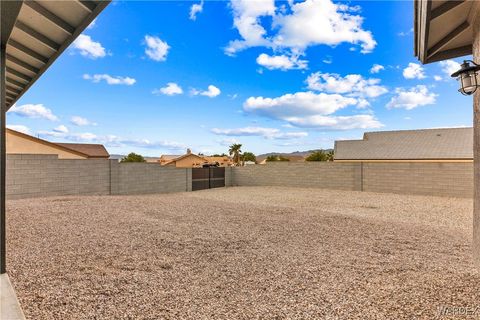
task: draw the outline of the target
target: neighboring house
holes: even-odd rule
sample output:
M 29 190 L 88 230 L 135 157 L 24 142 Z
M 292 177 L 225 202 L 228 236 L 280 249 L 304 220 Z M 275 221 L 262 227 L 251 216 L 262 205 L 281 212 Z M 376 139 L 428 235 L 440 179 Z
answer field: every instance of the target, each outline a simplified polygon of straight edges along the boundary
M 227 156 L 213 157 L 215 156 L 203 156 L 204 159 L 209 163 L 213 164 L 218 163 L 220 167 L 226 167 L 233 166 L 233 159 Z
M 109 159 L 109 155 L 103 145 L 91 144 L 82 145 L 80 144 L 56 143 L 51 142 L 41 139 L 7 128 L 6 131 L 6 150 L 7 154 L 30 154 L 53 155 L 57 155 L 59 159 L 78 159 L 101 158 Z
M 145 156 L 144 158 L 147 163 L 159 163 L 161 159 L 162 158 L 154 157 L 149 157 Z
M 221 167 L 233 166 L 233 162 L 231 158 L 227 156 L 218 157 L 208 156 L 202 156 L 192 153 L 190 149 L 187 149 L 187 153 L 183 155 L 162 155 L 158 162 L 163 165 L 175 166 L 179 168 L 188 168 L 201 167 L 205 164 L 213 164 L 217 163 Z
M 334 162 L 382 162 L 473 162 L 473 128 L 445 128 L 443 129 L 430 129 L 372 132 L 364 133 L 363 140 L 351 140 L 335 141 L 335 145 Z
M 100 144 L 91 144 L 71 143 L 54 143 L 68 149 L 74 150 L 87 155 L 89 159 L 109 159 L 110 156 L 108 152 L 104 146 Z
M 167 166 L 174 166 L 178 168 L 196 168 L 201 167 L 209 162 L 206 159 L 202 157 L 192 153 L 188 149 L 187 153 L 171 160 L 171 161 L 167 162 L 162 165 Z
M 165 164 L 170 162 L 175 159 L 181 157 L 181 155 L 162 155 L 157 162 L 158 162 L 162 165 L 166 165 Z

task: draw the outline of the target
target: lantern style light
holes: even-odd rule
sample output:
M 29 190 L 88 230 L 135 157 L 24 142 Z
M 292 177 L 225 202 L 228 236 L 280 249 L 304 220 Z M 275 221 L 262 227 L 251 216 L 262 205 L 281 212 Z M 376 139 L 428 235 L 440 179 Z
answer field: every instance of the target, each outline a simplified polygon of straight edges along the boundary
M 464 95 L 472 95 L 477 89 L 480 85 L 479 80 L 477 76 L 479 75 L 480 65 L 471 60 L 465 60 L 462 64 L 460 69 L 452 74 L 451 77 L 457 78 L 460 84 L 460 88 L 458 91 Z

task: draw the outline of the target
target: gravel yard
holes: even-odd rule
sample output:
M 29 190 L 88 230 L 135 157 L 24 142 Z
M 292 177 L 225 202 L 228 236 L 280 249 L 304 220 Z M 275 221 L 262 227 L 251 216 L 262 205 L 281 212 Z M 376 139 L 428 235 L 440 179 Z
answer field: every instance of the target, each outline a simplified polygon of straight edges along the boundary
M 326 190 L 271 187 L 236 187 L 185 193 L 139 196 L 92 196 L 13 200 L 7 202 L 8 258 L 9 274 L 28 319 L 418 319 L 436 319 L 441 307 L 480 307 L 480 273 L 474 269 L 471 256 L 472 200 Z M 471 319 L 480 319 L 479 311 Z M 468 319 L 468 315 L 453 318 Z

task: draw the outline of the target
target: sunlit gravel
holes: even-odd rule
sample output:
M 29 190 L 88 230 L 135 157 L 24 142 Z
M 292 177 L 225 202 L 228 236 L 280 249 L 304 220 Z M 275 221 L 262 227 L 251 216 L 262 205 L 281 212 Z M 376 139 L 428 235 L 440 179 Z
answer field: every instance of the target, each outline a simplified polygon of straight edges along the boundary
M 471 256 L 472 200 L 310 189 L 267 187 L 239 187 L 186 193 L 139 196 L 95 196 L 50 198 L 7 201 L 8 270 L 27 319 L 434 319 L 444 307 L 477 307 L 480 303 L 480 273 L 475 270 Z M 476 319 L 480 317 L 480 307 L 477 315 L 460 317 Z

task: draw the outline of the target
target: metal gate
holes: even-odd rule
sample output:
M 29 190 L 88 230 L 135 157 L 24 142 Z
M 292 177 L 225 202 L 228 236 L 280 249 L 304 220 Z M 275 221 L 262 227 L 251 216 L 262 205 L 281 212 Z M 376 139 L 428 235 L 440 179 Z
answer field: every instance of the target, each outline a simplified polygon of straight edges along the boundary
M 221 187 L 225 187 L 225 167 L 210 167 L 206 168 L 192 168 L 192 191 Z

